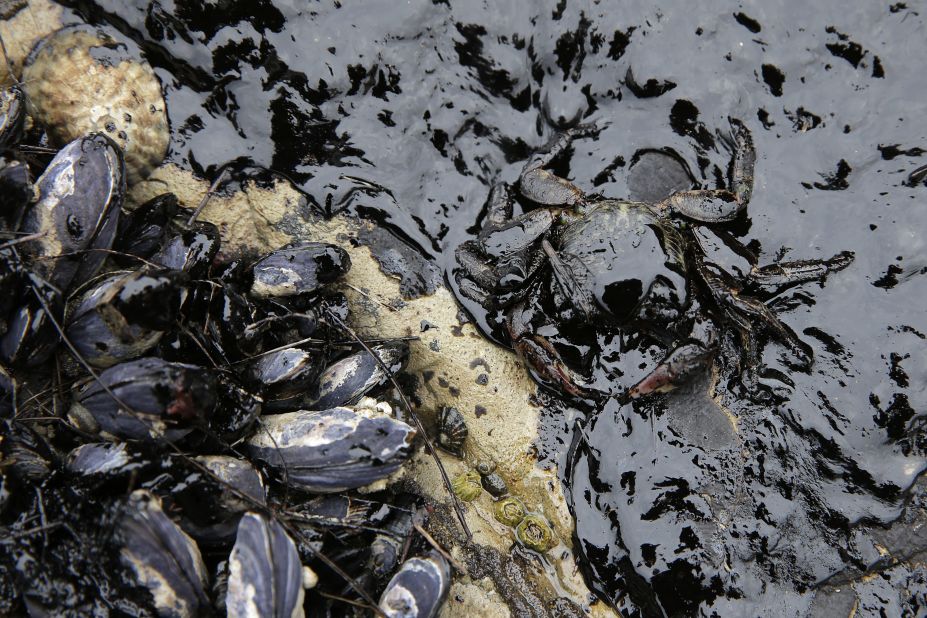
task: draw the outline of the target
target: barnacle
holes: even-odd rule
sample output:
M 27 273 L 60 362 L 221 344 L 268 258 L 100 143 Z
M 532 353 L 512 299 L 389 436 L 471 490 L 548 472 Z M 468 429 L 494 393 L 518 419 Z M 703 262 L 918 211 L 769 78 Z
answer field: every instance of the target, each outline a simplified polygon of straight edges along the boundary
M 506 497 L 495 502 L 493 509 L 496 520 L 510 527 L 515 527 L 525 518 L 526 512 L 524 503 L 518 498 L 514 497 Z
M 481 478 L 479 474 L 473 471 L 468 471 L 455 477 L 452 482 L 452 488 L 455 495 L 460 499 L 468 502 L 476 499 L 482 491 Z
M 516 536 L 519 541 L 528 548 L 538 552 L 545 552 L 556 544 L 553 531 L 545 519 L 540 516 L 532 514 L 525 516 L 516 528 Z

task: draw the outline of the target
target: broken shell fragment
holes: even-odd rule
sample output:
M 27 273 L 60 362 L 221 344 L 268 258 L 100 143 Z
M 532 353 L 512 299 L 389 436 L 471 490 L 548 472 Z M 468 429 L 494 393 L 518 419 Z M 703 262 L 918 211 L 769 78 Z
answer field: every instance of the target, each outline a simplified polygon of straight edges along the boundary
M 406 560 L 387 585 L 379 602 L 379 608 L 388 618 L 430 618 L 437 615 L 447 595 L 450 585 L 450 568 L 445 558 L 436 552 L 432 552 L 427 555 Z
M 246 453 L 274 469 L 285 483 L 316 493 L 331 493 L 362 487 L 384 478 L 397 471 L 411 455 L 415 430 L 407 424 L 387 416 L 368 417 L 348 408 L 341 407 L 322 411 L 300 411 L 266 416 L 261 419 L 261 427 L 243 445 Z
M 253 265 L 253 282 L 251 293 L 260 298 L 282 298 L 315 293 L 323 286 L 334 281 L 350 269 L 351 261 L 346 251 L 334 245 L 315 242 L 306 242 L 292 245 L 268 254 Z
M 206 592 L 207 572 L 198 548 L 193 540 L 189 537 L 163 512 L 160 500 L 146 490 L 136 490 L 130 495 L 123 515 L 119 522 L 117 534 L 121 542 L 120 560 L 134 572 L 138 582 L 150 591 L 158 616 L 172 616 L 180 618 L 199 616 L 210 606 Z
M 160 82 L 149 65 L 112 34 L 102 29 L 85 26 L 73 26 L 56 31 L 41 41 L 29 56 L 22 74 L 30 112 L 40 124 L 47 127 L 54 142 L 61 145 L 89 132 L 104 132 L 124 150 L 129 185 L 142 180 L 164 159 L 169 144 L 170 134 Z
M 82 430 L 123 439 L 145 439 L 150 437 L 177 440 L 192 431 L 194 424 L 210 416 L 216 400 L 215 377 L 207 370 L 194 365 L 167 362 L 159 358 L 143 358 L 116 365 L 100 373 L 99 380 L 90 382 L 78 391 L 75 401 L 68 414 L 69 420 Z
M 229 559 L 229 571 L 225 605 L 229 618 L 300 618 L 304 616 L 303 602 L 304 594 L 303 586 L 304 574 L 296 547 L 281 525 L 275 520 L 269 520 L 257 513 L 249 512 L 242 517 L 238 527 L 237 538 Z

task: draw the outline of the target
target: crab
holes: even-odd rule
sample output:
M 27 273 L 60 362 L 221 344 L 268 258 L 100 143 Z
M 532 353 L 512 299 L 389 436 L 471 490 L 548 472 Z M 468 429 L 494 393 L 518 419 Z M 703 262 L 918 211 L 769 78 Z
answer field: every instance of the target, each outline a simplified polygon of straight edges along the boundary
M 811 281 L 820 281 L 851 263 L 853 255 L 847 251 L 829 258 L 756 265 L 739 279 L 708 259 L 694 227 L 724 224 L 740 217 L 751 197 L 756 156 L 751 134 L 742 122 L 732 118 L 729 142 L 733 153 L 728 173 L 728 188 L 679 191 L 656 204 L 588 196 L 576 185 L 545 168 L 576 139 L 598 133 L 594 125 L 581 125 L 563 132 L 530 158 L 519 177 L 517 192 L 536 207 L 514 218 L 515 189 L 505 183 L 493 186 L 484 223 L 477 238 L 457 247 L 454 277 L 461 295 L 491 311 L 501 311 L 509 341 L 539 381 L 580 397 L 614 395 L 628 400 L 677 387 L 710 363 L 720 347 L 733 354 L 743 383 L 752 394 L 769 390 L 758 382 L 761 333 L 788 347 L 795 367 L 807 371 L 813 361 L 812 350 L 763 302 L 785 288 Z M 636 384 L 601 387 L 587 377 L 589 361 L 576 362 L 576 356 L 589 355 L 589 339 L 570 341 L 572 333 L 606 331 L 656 342 L 666 353 Z

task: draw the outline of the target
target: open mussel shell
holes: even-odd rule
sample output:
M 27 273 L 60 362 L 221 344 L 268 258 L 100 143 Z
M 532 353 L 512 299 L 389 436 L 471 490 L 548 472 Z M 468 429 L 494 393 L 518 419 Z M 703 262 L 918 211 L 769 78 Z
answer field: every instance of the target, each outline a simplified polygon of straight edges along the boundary
M 425 556 L 412 558 L 405 561 L 398 572 L 392 577 L 382 595 L 378 607 L 388 618 L 431 618 L 437 614 L 447 595 L 450 585 L 450 568 L 446 559 L 436 552 L 431 552 Z
M 306 403 L 306 407 L 319 410 L 339 406 L 352 405 L 360 400 L 370 390 L 387 382 L 390 376 L 371 354 L 364 349 L 336 362 L 325 369 L 319 378 L 317 389 Z M 409 349 L 405 341 L 387 344 L 372 346 L 372 350 L 391 374 L 396 374 L 404 368 L 409 358 Z
M 288 485 L 319 493 L 331 493 L 361 487 L 382 479 L 395 472 L 412 455 L 412 442 L 416 432 L 409 425 L 387 416 L 368 417 L 348 408 L 335 408 L 322 411 L 300 411 L 266 416 L 261 419 L 261 427 L 242 446 L 250 457 L 269 465 Z
M 129 213 L 122 215 L 119 226 L 119 231 L 113 245 L 113 249 L 119 253 L 142 258 L 148 258 L 161 247 L 165 239 L 169 223 L 177 213 L 178 207 L 177 197 L 170 192 L 157 196 L 139 206 Z M 125 260 L 131 267 L 138 264 L 138 260 Z
M 251 292 L 254 296 L 261 298 L 282 298 L 300 295 L 315 294 L 322 286 L 339 278 L 350 269 L 351 262 L 347 252 L 339 247 L 325 243 L 307 242 L 292 245 L 270 253 L 256 262 L 253 267 L 253 281 Z
M 188 536 L 163 512 L 160 500 L 146 490 L 135 490 L 129 497 L 116 531 L 117 537 L 121 543 L 120 556 L 122 562 L 134 572 L 139 584 L 147 588 L 151 594 L 158 615 L 182 618 L 200 616 L 209 608 L 209 600 L 207 594 L 207 572 L 198 548 L 193 540 Z
M 19 305 L 9 318 L 6 331 L 0 339 L 0 360 L 5 363 L 17 367 L 33 368 L 45 363 L 53 354 L 60 340 L 60 334 L 57 325 L 62 325 L 64 313 L 64 300 L 59 289 L 35 275 L 29 275 L 27 279 L 26 292 Z
M 5 155 L 0 155 L 0 215 L 5 221 L 8 228 L 12 228 L 14 223 L 24 211 L 32 195 L 33 190 L 29 166 L 22 162 Z
M 301 395 L 313 386 L 320 372 L 322 363 L 321 353 L 295 348 L 288 348 L 271 352 L 263 355 L 253 362 L 249 372 L 254 383 L 262 392 L 267 410 L 291 410 L 301 407 Z
M 196 222 L 190 228 L 171 237 L 164 243 L 160 250 L 151 257 L 151 261 L 168 269 L 184 271 L 195 279 L 206 278 L 209 274 L 212 263 L 220 248 L 220 238 L 218 229 L 215 225 L 205 222 Z
M 117 230 L 119 215 L 126 189 L 123 155 L 119 146 L 105 135 L 96 133 L 76 139 L 62 148 L 36 182 L 37 201 L 25 214 L 21 231 L 27 234 L 44 233 L 42 237 L 28 243 L 25 248 L 33 256 L 44 258 L 36 261 L 34 266 L 50 283 L 65 290 L 73 279 L 86 280 L 97 271 L 106 257 L 106 252 L 92 249 L 109 249 Z
M 211 372 L 198 366 L 179 363 L 171 363 L 158 358 L 143 358 L 118 364 L 100 373 L 99 380 L 94 380 L 79 389 L 68 415 L 70 421 L 80 429 L 122 439 L 138 439 L 161 438 L 175 440 L 187 435 L 195 426 L 210 416 L 216 401 L 216 381 Z
M 249 512 L 242 517 L 239 524 L 236 541 L 229 558 L 229 570 L 225 606 L 229 618 L 300 618 L 304 616 L 303 601 L 303 572 L 296 546 L 279 523 L 257 513 Z
M 186 277 L 175 271 L 148 272 L 138 271 L 128 274 L 119 274 L 108 277 L 86 293 L 69 315 L 65 334 L 85 361 L 96 367 L 105 368 L 143 354 L 159 341 L 164 331 L 172 326 L 179 312 L 181 296 Z

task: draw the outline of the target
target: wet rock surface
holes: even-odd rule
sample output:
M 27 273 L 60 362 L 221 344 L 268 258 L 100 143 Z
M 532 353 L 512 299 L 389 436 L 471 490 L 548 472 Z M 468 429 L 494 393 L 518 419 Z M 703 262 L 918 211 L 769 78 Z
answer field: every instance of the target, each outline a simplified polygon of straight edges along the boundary
M 306 195 L 288 198 L 290 207 L 319 213 L 350 212 L 383 223 L 440 269 L 453 268 L 453 248 L 476 233 L 489 188 L 494 181 L 514 182 L 526 157 L 564 124 L 578 118 L 604 126 L 597 139 L 578 142 L 556 170 L 588 191 L 621 198 L 660 193 L 660 183 L 637 177 L 641 169 L 668 170 L 652 153 L 671 152 L 695 184 L 712 188 L 723 180 L 729 154 L 718 132 L 732 115 L 750 124 L 759 157 L 755 191 L 747 214 L 713 237 L 711 259 L 732 270 L 746 267 L 724 241 L 724 233 L 739 239 L 764 263 L 855 251 L 856 262 L 821 288 L 787 291 L 772 302 L 775 310 L 816 353 L 810 372 L 794 371 L 775 344 L 765 345 L 766 377 L 786 394 L 780 405 L 759 405 L 743 399 L 722 358 L 714 372 L 685 390 L 632 407 L 610 402 L 596 410 L 552 400 L 528 419 L 542 430 L 531 446 L 551 466 L 558 464 L 576 522 L 575 539 L 590 586 L 624 613 L 808 614 L 825 616 L 923 611 L 925 591 L 922 490 L 917 480 L 925 465 L 926 347 L 923 183 L 926 103 L 921 80 L 926 12 L 918 3 L 821 2 L 798 14 L 788 7 L 636 4 L 621 9 L 585 2 L 508 3 L 487 9 L 474 2 L 326 4 L 309 10 L 232 2 L 220 16 L 214 4 L 73 2 L 87 19 L 113 23 L 141 45 L 165 86 L 172 137 L 169 158 L 179 166 L 211 179 L 233 152 L 290 176 Z M 241 195 L 254 222 L 229 215 L 224 222 L 227 237 L 282 245 L 302 230 Z M 596 378 L 635 381 L 640 363 L 654 361 L 656 348 L 623 349 L 612 341 L 616 356 L 596 369 Z M 433 373 L 436 404 L 447 404 L 465 381 Z M 448 606 L 474 607 L 472 582 L 453 587 Z M 494 556 L 473 557 L 473 577 L 491 574 Z M 507 381 L 477 365 L 473 377 L 507 389 Z M 512 603 L 515 614 L 555 612 L 551 606 Z M 477 444 L 490 449 L 496 444 L 476 422 Z M 430 287 L 413 279 L 404 297 Z M 508 466 L 509 478 L 525 474 L 526 467 Z M 501 569 L 518 590 L 520 574 Z M 437 332 L 443 337 L 455 324 L 445 319 Z M 441 321 L 424 309 L 416 320 Z M 491 334 L 480 310 L 467 306 Z M 388 322 L 390 310 L 371 300 Z M 412 363 L 412 373 L 436 370 Z M 467 418 L 481 419 L 478 403 Z

